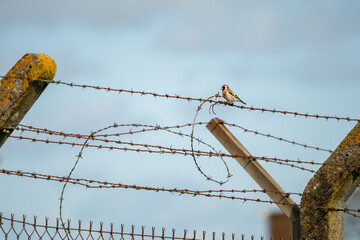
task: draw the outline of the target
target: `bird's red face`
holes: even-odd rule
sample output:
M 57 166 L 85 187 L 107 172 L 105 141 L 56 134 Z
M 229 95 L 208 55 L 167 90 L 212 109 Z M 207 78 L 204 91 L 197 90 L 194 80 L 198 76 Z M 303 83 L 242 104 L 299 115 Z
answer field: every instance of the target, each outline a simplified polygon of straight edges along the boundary
M 223 85 L 221 89 L 222 89 L 223 92 L 225 90 L 227 86 L 225 85 Z

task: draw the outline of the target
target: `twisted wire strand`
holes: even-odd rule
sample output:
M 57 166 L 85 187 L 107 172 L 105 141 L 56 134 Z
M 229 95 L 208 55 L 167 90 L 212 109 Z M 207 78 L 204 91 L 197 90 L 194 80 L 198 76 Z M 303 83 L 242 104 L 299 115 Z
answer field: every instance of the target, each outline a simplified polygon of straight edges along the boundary
M 157 124 L 155 125 L 135 123 L 133 124 L 115 124 L 120 127 L 143 127 L 142 129 L 138 130 L 131 130 L 127 132 L 116 133 L 104 134 L 94 134 L 93 137 L 105 137 L 103 138 L 111 137 L 115 137 L 125 135 L 133 135 L 133 134 L 146 132 L 162 130 L 166 130 L 183 128 L 188 126 L 197 125 L 203 125 L 208 123 L 206 122 L 198 122 L 194 123 L 189 123 L 181 125 L 169 126 L 162 126 Z M 83 134 L 67 133 L 61 131 L 57 131 L 51 130 L 44 128 L 40 128 L 27 125 L 19 124 L 20 127 L 14 128 L 15 130 L 24 131 L 29 131 L 37 133 L 43 133 L 51 135 L 59 135 L 64 137 L 73 136 L 71 137 L 82 138 L 86 138 L 90 135 Z
M 218 152 L 210 145 L 206 143 L 200 139 L 195 137 L 191 133 L 191 135 L 180 132 L 171 131 L 170 128 L 177 128 L 187 126 L 191 126 L 205 124 L 205 122 L 199 122 L 197 123 L 180 125 L 163 127 L 150 125 L 138 124 L 117 124 L 117 126 L 125 126 L 148 127 L 153 127 L 150 129 L 143 129 L 138 131 L 134 131 L 130 130 L 129 134 L 132 134 L 142 132 L 149 130 L 164 130 L 181 136 L 185 136 L 195 140 L 209 147 L 213 150 L 215 154 L 219 154 L 222 157 L 219 152 Z M 150 151 L 149 147 L 157 148 L 162 150 L 165 149 L 171 151 L 171 153 L 175 153 L 172 151 L 177 150 L 182 152 L 190 151 L 188 150 L 180 149 L 176 149 L 171 147 L 167 147 L 155 145 L 145 144 L 138 144 L 131 142 L 118 141 L 98 138 L 93 137 L 96 136 L 113 136 L 116 134 L 106 134 L 100 135 L 94 134 L 91 140 L 103 141 L 108 143 L 110 142 L 120 144 L 127 144 L 133 146 L 141 146 L 146 148 Z M 85 135 L 69 133 L 54 131 L 46 129 L 37 128 L 30 126 L 22 125 L 22 128 L 17 128 L 17 130 L 24 131 L 32 131 L 38 133 L 45 133 L 51 135 L 57 135 L 65 137 L 72 137 L 80 139 L 81 138 L 88 138 L 90 135 Z M 291 160 L 284 160 L 279 162 L 278 159 L 272 159 L 266 158 L 268 159 L 260 159 L 262 160 L 292 167 L 311 172 L 315 172 L 315 171 L 287 163 Z M 222 180 L 217 182 L 218 183 L 223 184 Z M 194 155 L 192 148 L 191 153 L 193 157 Z M 228 178 L 232 175 L 228 172 Z M 205 173 L 205 177 L 209 178 Z M 236 126 L 234 123 L 232 126 Z M 311 164 L 317 164 L 312 162 Z M 163 153 L 168 153 L 167 151 Z M 59 144 L 63 143 L 58 142 Z M 199 168 L 199 165 L 196 166 Z
M 293 164 L 291 163 L 301 164 L 322 165 L 328 163 L 321 163 L 305 161 L 300 161 L 285 159 L 276 158 L 261 156 L 260 157 L 256 156 L 230 155 L 232 154 L 219 153 L 196 150 L 194 152 L 194 156 L 219 157 L 246 158 L 252 160 L 259 160 L 267 162 L 272 162 L 277 164 L 284 165 L 296 168 L 310 172 L 315 172 L 314 170 L 308 169 Z M 116 150 L 129 151 L 141 153 L 142 152 L 164 154 L 177 154 L 187 156 L 191 155 L 192 151 L 188 149 L 182 149 L 172 148 L 166 149 L 162 146 L 157 146 L 162 149 L 160 150 L 143 149 L 135 148 L 121 147 L 101 145 L 91 144 L 86 143 L 84 146 L 86 147 L 102 149 Z M 44 139 L 31 138 L 20 136 L 10 136 L 8 137 L 23 140 L 27 140 L 33 142 L 39 142 L 49 144 L 69 145 L 73 147 L 76 146 L 83 146 L 83 144 L 74 142 L 58 141 L 53 141 L 48 139 L 44 140 Z M 351 165 L 341 164 L 329 163 L 329 165 L 340 166 L 353 166 Z M 144 147 L 148 145 L 145 143 Z
M 206 177 L 206 179 L 217 183 L 221 185 L 222 185 L 229 181 L 229 180 L 232 176 L 232 174 L 231 174 L 227 164 L 223 158 L 222 156 L 219 156 L 225 167 L 227 172 L 227 176 L 225 180 L 221 181 L 215 179 L 206 174 L 201 168 L 197 161 L 194 148 L 194 134 L 196 119 L 203 105 L 210 99 L 219 97 L 218 94 L 214 95 L 209 97 L 199 105 L 197 109 L 194 117 L 193 122 L 190 138 L 191 148 L 191 155 L 198 170 L 202 175 Z M 216 149 L 211 146 L 210 146 L 215 153 L 219 154 L 219 153 Z
M 160 192 L 166 192 L 184 194 L 193 195 L 217 193 L 280 193 L 288 196 L 293 195 L 303 196 L 301 193 L 291 192 L 284 192 L 273 190 L 244 189 L 241 190 L 237 189 L 221 189 L 199 190 L 183 189 L 175 188 L 153 187 L 133 185 L 127 184 L 117 183 L 105 181 L 95 180 L 83 178 L 72 178 L 67 176 L 65 177 L 57 176 L 53 175 L 43 174 L 33 172 L 29 172 L 18 170 L 17 171 L 4 169 L 0 169 L 0 173 L 3 174 L 23 177 L 44 180 L 60 182 L 67 182 L 75 185 L 79 185 L 83 186 L 87 188 L 120 188 L 140 190 L 144 190 Z
M 351 167 L 355 165 L 351 164 L 331 163 L 321 163 L 313 161 L 305 161 L 299 160 L 283 159 L 275 157 L 257 156 L 247 156 L 235 154 L 235 155 L 228 154 L 208 151 L 194 150 L 194 154 L 197 156 L 218 157 L 245 158 L 252 160 L 256 160 L 267 161 L 283 164 L 288 163 L 303 164 L 316 165 L 320 166 L 325 165 L 336 166 L 340 166 Z M 123 142 L 119 141 L 120 143 L 127 144 L 134 146 L 136 145 L 145 147 L 149 147 L 149 146 L 160 149 L 158 150 L 144 149 L 123 147 L 109 146 L 105 145 L 89 144 L 85 144 L 85 147 L 88 147 L 102 149 L 116 150 L 131 151 L 140 153 L 141 152 L 155 153 L 164 154 L 178 154 L 188 156 L 186 155 L 191 155 L 192 150 L 189 149 L 168 147 L 157 145 L 141 144 L 129 142 Z M 40 139 L 28 137 L 18 136 L 9 136 L 9 137 L 21 140 L 27 140 L 33 142 L 38 142 L 56 144 L 63 145 L 78 146 L 82 146 L 81 143 L 61 141 L 54 141 L 47 139 Z M 110 140 L 103 140 L 106 142 L 110 142 Z M 315 172 L 312 169 L 311 172 Z
M 75 179 L 67 177 L 62 177 L 42 174 L 19 171 L 13 171 L 2 169 L 1 168 L 0 173 L 9 175 L 13 175 L 30 178 L 52 181 L 67 182 L 91 188 L 119 188 L 141 190 L 145 190 L 159 192 L 168 192 L 191 195 L 196 196 L 213 197 L 221 199 L 241 200 L 245 202 L 247 201 L 263 203 L 286 205 L 290 205 L 300 207 L 312 208 L 317 209 L 323 209 L 327 211 L 341 211 L 347 213 L 360 213 L 360 209 L 338 208 L 329 207 L 323 206 L 307 205 L 294 203 L 295 204 L 284 202 L 278 202 L 270 200 L 265 200 L 249 198 L 234 196 L 229 196 L 221 194 L 212 194 L 216 191 L 220 192 L 220 190 L 209 190 L 201 191 L 185 189 L 169 188 L 160 188 L 148 187 L 133 185 L 125 185 L 127 184 L 105 182 L 93 180 L 83 179 Z M 246 192 L 250 191 L 253 192 L 270 192 L 267 190 L 244 190 Z M 225 190 L 226 193 L 232 192 L 232 190 Z M 282 193 L 288 195 L 295 194 L 293 193 Z M 92 185 L 95 183 L 100 184 L 97 186 Z M 242 192 L 243 190 L 236 190 Z
M 195 122 L 191 124 L 178 125 L 174 126 L 162 127 L 160 125 L 152 126 L 154 125 L 132 124 L 113 124 L 117 127 L 124 126 L 149 127 L 153 127 L 149 129 L 143 129 L 138 131 L 134 131 L 130 130 L 129 134 L 132 134 L 141 132 L 158 130 L 162 130 L 178 135 L 182 137 L 187 137 L 191 138 L 191 154 L 193 158 L 198 171 L 207 178 L 206 179 L 217 183 L 221 185 L 227 182 L 231 176 L 229 169 L 227 165 L 222 156 L 219 156 L 221 159 L 225 167 L 227 172 L 227 177 L 225 181 L 217 180 L 207 175 L 200 167 L 197 162 L 194 154 L 193 143 L 194 140 L 210 148 L 215 152 L 218 153 L 214 147 L 200 139 L 194 136 L 192 131 L 191 135 L 180 132 L 176 132 L 171 130 L 173 128 L 180 128 L 190 126 L 205 124 L 204 122 Z M 104 136 L 108 137 L 109 135 L 114 136 L 114 134 L 107 134 L 99 135 L 95 134 L 90 137 L 91 141 L 102 141 L 107 143 L 124 144 L 135 146 L 139 146 L 144 147 L 151 152 L 151 148 L 156 148 L 160 150 L 177 151 L 182 151 L 182 149 L 175 149 L 177 148 L 148 144 L 141 144 L 130 142 L 120 141 L 98 138 L 93 136 Z M 51 131 L 47 129 L 41 129 L 22 125 L 21 131 L 30 131 L 38 133 L 44 133 L 52 135 L 57 135 L 65 137 L 73 137 L 78 139 L 83 138 L 89 139 L 88 135 L 84 135 L 68 133 L 61 132 Z M 189 151 L 188 149 L 184 151 Z
M 257 135 L 274 139 L 280 141 L 288 143 L 293 145 L 297 145 L 302 147 L 307 148 L 313 149 L 319 151 L 323 151 L 331 153 L 333 152 L 332 150 L 321 148 L 316 146 L 312 146 L 307 144 L 300 143 L 293 140 L 289 140 L 281 137 L 277 137 L 273 135 L 269 134 L 265 134 L 261 132 L 253 130 L 248 129 L 243 127 L 236 124 L 224 122 L 224 124 L 229 126 L 238 128 L 243 130 L 245 134 L 246 133 L 253 133 L 256 135 Z
M 166 126 L 143 124 L 138 123 L 134 124 L 118 124 L 118 126 L 139 127 L 144 127 L 139 130 L 131 130 L 127 132 L 116 133 L 104 134 L 96 134 L 92 137 L 105 137 L 103 138 L 125 135 L 130 135 L 152 131 L 165 130 L 169 130 L 175 128 L 177 129 L 190 126 L 201 125 L 207 124 L 207 122 L 197 122 L 193 123 L 189 123 L 181 125 L 170 126 Z M 224 124 L 229 126 L 238 128 L 243 130 L 244 133 L 253 133 L 256 135 L 274 139 L 280 141 L 310 149 L 332 153 L 332 150 L 326 149 L 311 145 L 300 143 L 296 141 L 286 139 L 282 137 L 277 137 L 273 135 L 263 133 L 258 131 L 245 128 L 237 124 L 224 122 Z M 45 128 L 41 128 L 20 124 L 18 125 L 21 126 L 13 129 L 24 132 L 25 131 L 34 132 L 38 134 L 42 133 L 50 135 L 56 135 L 66 137 L 72 137 L 80 139 L 81 138 L 85 139 L 89 137 L 89 135 L 72 133 L 66 133 L 61 131 L 57 131 L 51 130 Z M 180 132 L 179 134 L 185 134 Z M 193 136 L 193 138 L 197 138 Z
M 229 106 L 228 102 L 224 101 L 208 100 L 201 98 L 184 97 L 179 95 L 161 94 L 153 92 L 149 92 L 143 91 L 111 88 L 111 87 L 96 86 L 84 84 L 67 83 L 67 82 L 52 80 L 40 79 L 36 81 L 41 81 L 45 82 L 59 85 L 63 85 L 71 87 L 76 87 L 85 89 L 86 88 L 98 90 L 103 90 L 109 92 L 126 93 L 144 95 L 148 95 L 156 97 L 165 98 L 170 99 L 168 98 L 190 101 L 197 101 L 201 102 L 206 101 L 210 103 L 214 103 L 218 104 L 227 105 L 227 106 L 252 111 L 259 111 L 263 113 L 266 112 L 274 113 L 286 115 L 292 115 L 295 117 L 302 116 L 300 117 L 310 118 L 330 120 L 331 119 L 339 121 L 341 120 L 350 122 L 351 121 L 359 122 L 360 119 L 347 117 L 330 116 L 326 115 L 315 114 L 301 113 L 293 111 L 270 109 L 255 107 L 241 106 L 235 105 Z M 4 78 L 7 76 L 0 76 Z M 8 78 L 13 78 L 12 76 Z

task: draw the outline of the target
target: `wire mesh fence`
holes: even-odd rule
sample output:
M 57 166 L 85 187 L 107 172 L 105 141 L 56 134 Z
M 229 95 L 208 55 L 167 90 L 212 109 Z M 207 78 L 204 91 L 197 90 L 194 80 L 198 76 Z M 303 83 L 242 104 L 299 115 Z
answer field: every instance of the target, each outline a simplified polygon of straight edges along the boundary
M 69 239 L 74 240 L 92 239 L 113 240 L 117 239 L 122 240 L 164 240 L 168 239 L 175 240 L 241 240 L 250 239 L 255 240 L 259 239 L 264 240 L 264 236 L 255 237 L 254 235 L 248 236 L 243 235 L 237 236 L 234 234 L 227 234 L 223 233 L 219 234 L 215 232 L 208 233 L 205 231 L 200 232 L 196 230 L 190 231 L 186 230 L 178 231 L 175 229 L 168 230 L 165 228 L 157 228 L 153 227 L 149 228 L 145 228 L 145 226 L 137 227 L 135 225 L 127 226 L 123 224 L 116 226 L 112 223 L 106 225 L 102 222 L 95 224 L 91 220 L 88 224 L 84 224 L 80 221 L 74 223 L 69 220 L 65 223 L 65 229 L 58 218 L 52 226 L 48 217 L 41 221 L 36 218 L 38 217 L 28 218 L 24 215 L 21 220 L 15 218 L 13 214 L 9 217 L 6 217 L 0 212 L 0 238 L 6 240 L 11 240 L 15 239 L 22 240 L 65 240 Z

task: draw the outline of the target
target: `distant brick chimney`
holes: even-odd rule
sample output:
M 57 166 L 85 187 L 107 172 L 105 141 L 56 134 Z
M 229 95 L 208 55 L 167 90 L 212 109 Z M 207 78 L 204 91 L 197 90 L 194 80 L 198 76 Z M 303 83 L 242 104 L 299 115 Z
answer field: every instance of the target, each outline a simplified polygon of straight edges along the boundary
M 287 240 L 292 239 L 292 224 L 290 219 L 285 215 L 281 213 L 275 213 L 270 215 L 270 238 L 271 236 L 273 240 L 281 240 L 279 239 Z

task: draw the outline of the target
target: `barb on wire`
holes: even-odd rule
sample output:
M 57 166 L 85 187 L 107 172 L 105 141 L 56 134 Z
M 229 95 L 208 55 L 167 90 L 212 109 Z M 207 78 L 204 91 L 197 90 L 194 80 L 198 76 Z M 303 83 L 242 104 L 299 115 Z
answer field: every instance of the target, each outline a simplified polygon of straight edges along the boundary
M 259 199 L 249 198 L 234 196 L 229 196 L 222 193 L 242 192 L 270 192 L 269 190 L 208 190 L 202 191 L 185 189 L 169 188 L 162 188 L 148 187 L 133 185 L 129 185 L 118 183 L 114 183 L 98 181 L 94 180 L 82 179 L 76 179 L 65 177 L 61 177 L 49 175 L 19 171 L 13 171 L 2 169 L 1 168 L 0 173 L 9 175 L 13 175 L 30 178 L 52 181 L 64 182 L 65 181 L 74 184 L 80 185 L 91 188 L 119 188 L 139 190 L 143 190 L 161 192 L 179 193 L 180 195 L 184 194 L 189 195 L 223 199 L 240 200 L 244 202 L 249 201 L 254 202 L 274 204 L 289 205 L 301 207 L 321 209 L 328 211 L 338 211 L 356 213 L 360 213 L 360 209 L 339 208 L 335 208 L 323 206 L 308 205 L 293 203 L 295 204 L 284 202 L 278 202 L 270 200 L 263 200 Z M 285 195 L 296 194 L 301 195 L 298 193 L 290 193 L 284 193 Z M 218 193 L 220 194 L 214 194 L 214 192 Z M 271 191 L 276 192 L 278 191 Z
M 160 125 L 152 126 L 154 125 L 132 124 L 117 124 L 117 127 L 123 126 L 150 127 L 154 127 L 151 129 L 144 129 L 137 131 L 131 131 L 127 133 L 133 134 L 135 132 L 144 132 L 148 130 L 163 130 L 177 135 L 189 137 L 191 140 L 191 147 L 192 145 L 191 154 L 194 159 L 197 168 L 207 179 L 218 183 L 222 185 L 229 180 L 221 181 L 215 180 L 204 173 L 201 169 L 196 160 L 196 156 L 194 155 L 193 142 L 195 140 L 199 143 L 203 144 L 211 148 L 216 153 L 216 149 L 209 144 L 200 139 L 201 138 L 194 137 L 194 125 L 198 125 L 205 124 L 205 122 L 200 122 L 196 123 L 195 120 L 192 124 L 188 124 L 166 127 L 161 127 Z M 124 144 L 134 146 L 138 146 L 145 147 L 150 152 L 154 152 L 148 148 L 156 148 L 160 150 L 167 150 L 173 153 L 190 151 L 188 150 L 162 146 L 147 144 L 141 144 L 116 140 L 102 139 L 94 136 L 117 136 L 120 134 L 105 134 L 101 135 L 97 134 L 90 135 L 84 135 L 68 133 L 53 131 L 46 129 L 35 128 L 30 126 L 22 125 L 21 131 L 32 131 L 38 133 L 42 132 L 48 134 L 53 135 L 57 135 L 65 137 L 73 137 L 79 139 L 81 138 L 90 139 L 93 141 L 102 141 L 108 143 Z M 170 128 L 179 128 L 186 126 L 193 126 L 191 135 L 183 133 L 170 130 Z M 231 176 L 228 167 L 222 157 L 223 156 L 219 156 L 222 160 L 226 168 L 229 177 Z M 123 150 L 132 150 L 127 148 Z
M 161 126 L 157 124 L 155 125 L 135 123 L 133 124 L 117 124 L 119 128 L 120 127 L 143 127 L 142 129 L 138 130 L 131 130 L 127 132 L 118 133 L 102 134 L 94 134 L 93 137 L 105 137 L 103 138 L 111 137 L 115 137 L 125 135 L 132 135 L 137 133 L 141 133 L 145 132 L 163 130 L 167 130 L 175 128 L 177 129 L 189 126 L 192 126 L 193 124 L 198 125 L 203 125 L 208 123 L 206 122 L 198 122 L 196 123 L 189 123 L 181 125 L 169 126 Z M 85 138 L 86 139 L 89 135 L 70 133 L 55 131 L 44 128 L 40 128 L 21 124 L 18 125 L 21 127 L 14 128 L 15 130 L 24 131 L 29 131 L 37 133 L 37 134 L 42 133 L 52 135 L 57 135 L 65 137 Z
M 194 160 L 195 165 L 201 174 L 205 176 L 207 180 L 213 181 L 221 185 L 227 182 L 231 176 L 229 169 L 227 165 L 222 156 L 219 156 L 224 164 L 228 175 L 226 180 L 222 181 L 216 180 L 208 175 L 202 170 L 197 162 L 196 157 L 194 153 L 194 149 L 193 144 L 194 139 L 198 142 L 205 145 L 209 147 L 216 153 L 217 153 L 216 149 L 202 140 L 198 138 L 194 137 L 194 126 L 197 125 L 205 124 L 205 122 L 195 122 L 197 113 L 192 124 L 187 124 L 170 127 L 163 127 L 150 125 L 134 124 L 117 124 L 117 127 L 123 126 L 150 127 L 154 127 L 150 130 L 164 130 L 177 135 L 189 137 L 191 140 L 191 154 Z M 41 132 L 52 135 L 57 135 L 65 137 L 83 138 L 90 139 L 93 141 L 102 141 L 108 143 L 125 144 L 133 146 L 139 146 L 144 147 L 151 152 L 155 152 L 148 148 L 156 148 L 162 151 L 164 150 L 171 151 L 171 153 L 186 152 L 189 150 L 161 146 L 148 144 L 139 144 L 131 142 L 120 141 L 116 140 L 102 139 L 94 136 L 116 136 L 113 134 L 102 135 L 94 134 L 90 135 L 92 136 L 53 131 L 46 129 L 35 128 L 30 126 L 22 125 L 20 126 L 23 127 L 18 130 L 25 131 L 33 131 L 37 133 Z M 184 133 L 176 132 L 169 130 L 171 128 L 179 128 L 186 126 L 192 126 L 192 131 L 190 135 Z M 131 131 L 127 133 L 133 134 L 135 132 L 144 132 L 150 129 L 144 129 L 137 131 Z M 219 95 L 216 95 L 209 98 L 216 97 Z M 127 148 L 123 150 L 132 150 Z M 120 134 L 116 134 L 117 137 Z M 201 109 L 201 106 L 198 107 Z
M 97 135 L 84 135 L 68 133 L 52 131 L 47 130 L 44 133 L 52 135 L 56 135 L 66 137 L 71 137 L 79 139 L 89 139 L 93 141 L 99 141 L 107 143 L 111 143 L 118 144 L 144 147 L 150 150 L 149 148 L 156 148 L 161 150 L 178 151 L 183 151 L 182 149 L 178 149 L 176 148 L 163 146 L 148 144 L 144 144 L 129 142 L 117 140 L 111 140 L 106 138 L 102 138 L 94 137 Z M 172 133 L 177 134 L 181 136 L 186 136 L 190 137 L 192 136 L 183 133 L 171 131 L 167 129 L 163 129 L 159 126 L 158 125 L 157 130 L 165 130 Z M 210 145 L 195 137 L 192 137 L 200 143 L 210 146 Z M 23 127 L 22 131 L 35 131 L 39 134 L 39 130 L 24 129 Z M 120 126 L 122 125 L 117 125 Z M 152 125 L 147 125 L 150 126 Z
M 118 89 L 107 87 L 95 86 L 83 84 L 67 83 L 62 81 L 48 80 L 38 80 L 42 81 L 55 84 L 59 84 L 68 86 L 73 87 L 83 88 L 83 89 L 87 88 L 99 90 L 103 90 L 109 92 L 128 93 L 132 94 L 149 95 L 156 97 L 166 98 L 168 99 L 170 98 L 189 101 L 199 101 L 201 102 L 206 101 L 210 103 L 222 104 L 223 105 L 228 105 L 227 101 L 217 101 L 209 99 L 209 100 L 204 99 L 200 98 L 184 97 L 179 95 L 160 94 L 153 92 L 138 91 L 134 90 Z M 232 107 L 253 111 L 259 111 L 263 113 L 265 112 L 276 113 L 286 115 L 292 115 L 295 117 L 302 116 L 300 117 L 310 118 L 330 120 L 331 119 L 341 121 L 339 120 L 348 121 L 352 121 L 359 122 L 360 119 L 347 117 L 330 116 L 326 115 L 315 114 L 301 113 L 293 111 L 270 109 L 254 107 L 241 106 L 235 105 L 230 106 Z M 5 77 L 4 75 L 0 77 Z
M 225 167 L 227 172 L 227 176 L 225 180 L 221 181 L 215 179 L 209 176 L 202 170 L 197 161 L 194 149 L 194 145 L 193 140 L 195 124 L 198 114 L 202 108 L 203 104 L 205 104 L 210 99 L 219 97 L 219 94 L 214 95 L 209 97 L 199 105 L 196 111 L 195 118 L 194 116 L 191 134 L 191 154 L 193 158 L 195 164 L 198 170 L 202 175 L 206 177 L 206 179 L 217 183 L 220 185 L 222 185 L 229 181 L 229 180 L 231 177 L 232 176 L 226 163 L 222 156 L 219 155 L 219 156 L 223 163 Z M 218 154 L 218 152 L 211 146 L 210 146 L 215 153 Z M 215 114 L 212 105 L 210 107 L 213 111 L 214 115 Z
M 93 134 L 95 134 L 106 130 L 113 127 L 116 127 L 115 123 L 114 125 L 108 126 L 91 133 L 87 139 L 85 141 L 82 146 L 80 151 L 77 156 L 77 158 L 75 162 L 66 179 L 70 179 L 71 176 L 79 162 L 80 158 L 82 158 L 82 155 L 85 147 L 88 141 L 92 138 Z M 64 196 L 65 191 L 68 181 L 69 180 L 66 180 L 64 185 L 63 186 L 60 197 L 59 211 L 60 217 L 61 222 L 64 229 L 64 230 L 66 229 L 65 224 L 62 217 L 62 213 Z M 71 239 L 69 237 L 69 232 L 67 231 L 65 231 L 66 237 L 67 239 Z
M 127 132 L 107 134 L 96 134 L 92 136 L 100 141 L 111 141 L 106 139 L 108 137 L 118 136 L 125 135 L 132 135 L 137 133 L 141 133 L 145 132 L 163 130 L 169 130 L 175 128 L 181 128 L 189 126 L 198 125 L 203 125 L 208 123 L 206 122 L 196 122 L 180 125 L 170 126 L 166 126 L 143 124 L 138 123 L 134 124 L 118 124 L 120 128 L 125 126 L 140 127 L 144 128 L 140 130 L 131 130 Z M 310 149 L 332 153 L 332 150 L 322 148 L 315 146 L 310 145 L 297 142 L 293 140 L 289 140 L 282 137 L 277 137 L 270 134 L 265 134 L 261 132 L 245 128 L 239 125 L 232 123 L 228 123 L 224 121 L 224 124 L 241 129 L 246 133 L 253 133 L 257 135 L 274 139 L 295 145 Z M 42 133 L 50 135 L 56 135 L 64 137 L 73 137 L 79 139 L 86 139 L 90 136 L 88 135 L 62 132 L 50 130 L 45 128 L 41 128 L 20 124 L 18 125 L 21 126 L 13 129 L 23 132 L 25 131 L 34 132 L 38 134 Z M 181 136 L 186 134 L 181 132 L 167 131 Z M 100 139 L 97 137 L 104 137 L 105 139 Z M 198 141 L 200 140 L 193 137 Z M 189 134 L 188 137 L 192 137 Z
M 347 210 L 345 210 L 344 213 L 345 213 L 352 216 L 356 218 L 360 218 L 360 215 L 356 214 L 353 213 Z
M 305 144 L 301 143 L 299 143 L 293 140 L 289 140 L 281 137 L 277 137 L 270 134 L 265 134 L 258 131 L 250 130 L 236 124 L 228 123 L 224 121 L 223 122 L 223 123 L 229 126 L 239 128 L 243 130 L 245 134 L 246 133 L 253 133 L 256 135 L 262 136 L 275 139 L 279 141 L 281 141 L 295 145 L 301 146 L 301 147 L 313 149 L 319 151 L 323 151 L 331 153 L 334 152 L 331 150 L 322 148 Z
M 145 95 L 150 95 L 156 97 L 167 98 L 167 99 L 171 98 L 176 99 L 190 101 L 198 101 L 202 102 L 206 100 L 201 98 L 184 97 L 179 95 L 160 94 L 153 92 L 138 91 L 134 90 L 118 89 L 107 87 L 95 86 L 83 84 L 67 83 L 62 81 L 50 80 L 39 80 L 37 81 L 43 81 L 48 83 L 65 85 L 66 86 L 82 88 L 84 89 L 87 88 L 99 90 L 103 90 L 109 92 L 125 93 Z M 302 116 L 300 117 L 310 118 L 330 120 L 331 119 L 339 121 L 341 120 L 346 121 L 352 121 L 359 122 L 360 119 L 347 117 L 330 116 L 326 115 L 315 114 L 301 113 L 293 111 L 281 110 L 252 107 L 233 105 L 230 107 L 233 107 L 241 109 L 245 109 L 251 111 L 259 111 L 263 113 L 265 112 L 276 113 L 286 115 L 292 115 L 295 117 Z M 208 102 L 217 104 L 228 105 L 228 102 L 224 101 L 217 101 L 209 99 Z M 0 76 L 4 78 L 6 76 Z
M 196 156 L 219 157 L 229 157 L 238 158 L 236 157 L 246 158 L 259 160 L 267 162 L 272 162 L 277 164 L 289 166 L 311 172 L 315 172 L 312 170 L 297 166 L 290 163 L 295 163 L 302 164 L 300 163 L 315 165 L 322 165 L 321 163 L 302 161 L 266 157 L 262 156 L 262 157 L 251 156 L 251 157 L 236 155 L 224 154 L 226 153 L 207 152 L 198 150 L 193 152 Z M 140 149 L 124 147 L 120 147 L 101 145 L 87 144 L 83 145 L 86 147 L 101 149 L 117 150 L 138 152 L 138 153 L 142 152 L 164 154 L 178 154 L 186 156 L 191 154 L 192 151 L 187 149 L 182 149 L 160 150 Z M 76 146 L 82 146 L 83 144 L 73 142 L 57 141 L 52 141 L 48 139 L 44 140 L 43 139 L 29 138 L 21 136 L 9 136 L 12 138 L 23 140 L 28 140 L 32 142 L 40 142 L 48 144 L 50 143 L 54 144 Z M 330 165 L 338 165 L 333 163 Z M 344 165 L 343 163 L 339 165 Z
M 164 188 L 133 185 L 118 183 L 81 178 L 62 177 L 58 176 L 42 174 L 33 172 L 29 172 L 17 170 L 17 171 L 2 169 L 0 169 L 0 173 L 3 174 L 43 180 L 59 182 L 67 182 L 74 185 L 79 185 L 88 188 L 99 188 L 97 189 L 109 188 L 113 189 L 117 188 L 141 190 L 160 192 L 179 193 L 179 195 L 190 195 L 195 196 L 200 195 L 217 193 L 220 194 L 233 194 L 240 193 L 238 194 L 253 193 L 280 193 L 288 196 L 295 195 L 302 196 L 302 193 L 288 192 L 282 192 L 274 190 L 270 190 L 244 189 L 240 190 L 236 189 L 221 189 L 199 190 L 184 189 L 174 188 Z
M 194 156 L 219 157 L 246 158 L 253 160 L 257 160 L 276 163 L 281 165 L 285 165 L 297 168 L 311 172 L 315 172 L 313 170 L 307 169 L 291 164 L 292 163 L 300 164 L 319 165 L 327 165 L 325 164 L 336 166 L 351 166 L 351 165 L 331 163 L 319 163 L 312 161 L 302 161 L 298 160 L 282 159 L 274 157 L 258 156 L 249 156 L 225 154 L 226 153 L 211 152 L 196 150 L 194 150 Z M 159 150 L 143 149 L 123 147 L 109 146 L 104 145 L 88 144 L 83 145 L 86 147 L 102 149 L 117 150 L 138 152 L 138 153 L 142 152 L 164 154 L 177 154 L 186 156 L 192 154 L 192 150 L 187 149 L 183 149 L 169 148 L 169 150 Z M 58 141 L 53 141 L 48 139 L 44 140 L 44 139 L 31 138 L 20 136 L 9 136 L 12 138 L 23 140 L 28 140 L 32 142 L 40 142 L 50 144 L 48 143 L 54 144 L 76 146 L 81 146 L 84 144 L 74 142 Z M 161 148 L 165 148 L 166 147 L 158 146 Z
M 78 163 L 83 154 L 85 147 L 89 147 L 88 140 L 99 141 L 104 141 L 107 143 L 111 142 L 121 144 L 128 144 L 132 146 L 142 146 L 146 148 L 149 152 L 154 151 L 149 149 L 149 147 L 154 148 L 159 148 L 162 154 L 165 150 L 173 152 L 182 151 L 182 149 L 175 149 L 167 147 L 151 145 L 147 144 L 138 144 L 126 142 L 117 141 L 105 139 L 100 139 L 93 137 L 103 131 L 107 130 L 111 128 L 117 128 L 124 125 L 120 125 L 115 123 L 114 124 L 98 130 L 88 135 L 85 141 L 81 146 L 81 149 L 78 155 L 74 165 L 69 173 L 67 178 L 70 178 Z M 66 181 L 62 189 L 60 200 L 59 213 L 60 211 L 60 219 L 63 226 L 65 229 L 65 225 L 63 221 L 62 214 L 64 194 L 68 181 Z M 83 138 L 83 135 L 73 134 L 68 135 L 61 132 L 60 136 L 61 135 L 65 136 L 65 135 L 78 138 Z M 195 139 L 199 142 L 211 146 L 196 138 L 191 134 L 191 140 L 193 144 L 193 139 Z M 48 143 L 53 142 L 53 141 L 46 140 L 45 142 Z M 72 146 L 80 144 L 71 143 Z M 172 132 L 172 131 L 168 129 L 163 129 L 167 131 Z M 48 133 L 51 131 L 47 130 L 44 132 Z M 102 148 L 102 144 L 97 147 Z M 122 148 L 126 151 L 128 148 Z M 193 122 L 192 126 L 197 123 Z M 226 166 L 227 170 L 228 170 L 226 163 L 224 162 Z M 126 126 L 131 126 L 128 123 Z M 136 127 L 140 126 L 137 123 Z M 37 132 L 40 129 L 36 129 Z M 18 139 L 24 139 L 23 137 Z M 113 150 L 113 147 L 109 148 Z M 194 158 L 195 160 L 195 156 L 193 154 Z M 67 232 L 66 234 L 68 239 Z M 55 132 L 51 132 L 52 134 Z M 211 149 L 215 150 L 214 148 Z M 176 133 L 179 134 L 181 133 Z

